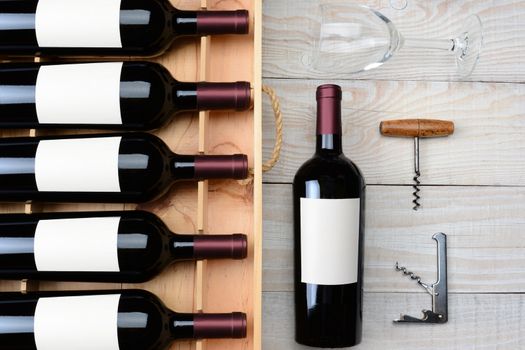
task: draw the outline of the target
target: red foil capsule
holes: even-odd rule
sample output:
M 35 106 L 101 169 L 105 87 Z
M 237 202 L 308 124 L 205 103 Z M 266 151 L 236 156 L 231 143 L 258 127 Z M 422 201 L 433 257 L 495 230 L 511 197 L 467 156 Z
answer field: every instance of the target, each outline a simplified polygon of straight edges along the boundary
M 316 96 L 318 106 L 317 111 L 317 135 L 329 134 L 342 135 L 341 118 L 341 109 L 342 91 L 340 86 L 330 84 L 320 85 L 317 89 Z
M 216 178 L 246 179 L 248 175 L 248 160 L 246 155 L 240 154 L 234 154 L 236 155 L 210 156 L 203 155 L 195 157 L 195 178 L 198 179 L 209 178 L 207 179 Z
M 197 259 L 208 258 L 212 258 L 216 259 L 220 258 L 233 259 L 242 259 L 246 258 L 248 249 L 247 236 L 243 234 L 234 234 L 232 235 L 199 235 L 194 238 L 194 257 Z
M 203 11 L 197 13 L 197 33 L 202 35 L 217 34 L 247 34 L 249 31 L 249 12 L 246 10 L 239 10 L 235 11 Z
M 195 338 L 245 338 L 247 333 L 247 321 L 246 314 L 238 312 L 227 314 L 196 314 L 194 317 L 194 334 Z
M 251 104 L 251 88 L 250 83 L 246 82 L 224 83 L 211 83 L 201 82 L 197 84 L 197 109 L 202 110 L 227 109 L 242 110 L 249 109 Z

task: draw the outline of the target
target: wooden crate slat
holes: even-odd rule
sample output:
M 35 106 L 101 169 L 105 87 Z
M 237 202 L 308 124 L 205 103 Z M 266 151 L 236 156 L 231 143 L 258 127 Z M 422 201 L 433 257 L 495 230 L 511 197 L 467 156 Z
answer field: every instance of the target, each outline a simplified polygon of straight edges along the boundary
M 479 294 L 475 295 L 449 294 L 449 320 L 446 324 L 436 325 L 418 325 L 396 324 L 391 321 L 403 313 L 417 317 L 421 317 L 421 308 L 430 309 L 431 298 L 428 294 L 418 293 L 377 293 L 365 292 L 363 312 L 363 342 L 354 349 L 381 350 L 385 349 L 400 350 L 433 349 L 479 349 L 483 348 L 520 349 L 525 347 L 525 334 L 522 320 L 525 314 L 525 294 Z M 294 342 L 293 292 L 268 292 L 263 295 L 265 307 L 264 318 L 264 349 L 279 350 L 303 350 L 307 348 Z
M 253 276 L 254 274 L 253 287 L 254 303 L 253 310 L 253 350 L 262 350 L 262 279 L 263 273 L 262 269 L 263 263 L 263 198 L 262 175 L 263 154 L 262 149 L 263 136 L 262 95 L 262 35 L 262 25 L 263 21 L 262 0 L 254 0 L 254 7 L 254 45 L 253 85 L 254 107 L 253 111 L 254 125 L 254 186 L 253 190 L 254 212 L 253 228 L 254 232 L 253 237 L 253 257 L 254 263 Z
M 412 192 L 410 187 L 390 186 L 368 186 L 366 196 L 365 264 L 364 289 L 369 292 L 424 292 L 422 288 L 397 272 L 393 267 L 396 261 L 420 275 L 424 282 L 434 282 L 436 277 L 436 243 L 430 238 L 435 232 L 447 233 L 448 263 L 448 292 L 467 293 L 521 293 L 525 287 L 525 241 L 522 236 L 525 225 L 525 188 L 507 187 L 502 188 L 486 187 L 423 187 L 421 194 L 422 209 L 414 213 L 411 208 Z M 293 239 L 292 186 L 279 184 L 265 185 L 265 204 L 264 291 L 293 291 Z
M 205 298 L 204 284 L 206 277 L 206 261 L 198 261 L 196 264 L 195 283 L 194 310 L 197 312 L 203 312 L 205 308 L 204 302 Z M 197 217 L 199 234 L 206 234 L 207 228 L 208 187 L 208 181 L 201 181 L 198 185 L 198 210 Z M 211 37 L 201 37 L 200 50 L 199 81 L 208 81 L 210 65 L 210 54 Z M 207 151 L 208 143 L 209 115 L 208 111 L 199 112 L 199 153 L 204 155 Z M 203 339 L 196 342 L 196 350 L 206 350 L 206 343 Z M 208 0 L 201 0 L 201 9 L 206 10 L 208 6 Z
M 426 184 L 455 185 L 525 185 L 525 164 L 523 156 L 525 152 L 525 119 L 522 114 L 525 109 L 525 84 L 496 83 L 395 81 L 336 81 L 343 89 L 343 145 L 345 153 L 360 167 L 368 184 L 412 184 L 413 172 L 413 139 L 380 136 L 379 126 L 380 120 L 411 118 L 431 118 L 453 120 L 456 126 L 454 134 L 446 138 L 425 139 L 420 141 L 420 157 L 421 183 Z M 316 80 L 291 80 L 269 79 L 265 82 L 274 87 L 281 98 L 284 121 L 284 144 L 280 161 L 274 169 L 265 175 L 265 182 L 291 182 L 296 171 L 314 152 L 315 138 L 315 88 L 324 82 Z M 264 121 L 265 156 L 270 157 L 274 138 L 273 116 L 267 114 Z M 264 110 L 271 111 L 269 101 L 265 99 Z
M 355 3 L 366 5 L 379 10 L 392 21 L 405 37 L 429 39 L 450 39 L 461 32 L 461 28 L 469 14 L 479 14 L 483 25 L 484 43 L 478 65 L 468 81 L 521 82 L 525 81 L 525 67 L 523 59 L 525 48 L 525 34 L 522 23 L 522 17 L 525 12 L 525 4 L 519 0 L 507 0 L 503 1 L 481 0 L 450 1 L 446 0 L 424 1 L 409 0 L 407 8 L 403 10 L 396 10 L 390 6 L 391 0 L 356 0 Z M 412 80 L 425 80 L 456 81 L 461 79 L 455 72 L 455 63 L 453 57 L 447 52 L 440 52 L 403 48 L 381 67 L 359 74 L 343 73 L 319 73 L 303 63 L 303 56 L 312 50 L 312 44 L 315 40 L 313 32 L 320 19 L 318 12 L 318 1 L 289 0 L 290 1 L 270 0 L 264 2 L 264 77 L 296 78 L 347 79 Z M 324 0 L 320 3 L 331 2 Z

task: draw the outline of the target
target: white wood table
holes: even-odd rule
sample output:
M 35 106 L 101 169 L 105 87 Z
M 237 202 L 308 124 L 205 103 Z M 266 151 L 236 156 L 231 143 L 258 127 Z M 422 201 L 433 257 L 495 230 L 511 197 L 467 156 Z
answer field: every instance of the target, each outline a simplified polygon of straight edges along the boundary
M 293 241 L 291 183 L 296 170 L 314 152 L 315 134 L 315 87 L 323 83 L 332 82 L 343 86 L 343 122 L 345 154 L 361 168 L 367 183 L 364 327 L 363 343 L 355 349 L 525 349 L 525 0 L 409 0 L 406 9 L 396 10 L 390 6 L 398 0 L 354 0 L 380 10 L 406 35 L 428 38 L 445 38 L 455 36 L 468 14 L 479 14 L 484 27 L 484 44 L 477 68 L 468 79 L 462 80 L 455 74 L 454 59 L 448 55 L 426 51 L 402 50 L 381 68 L 356 75 L 320 75 L 301 63 L 300 57 L 311 45 L 319 0 L 264 0 L 263 58 L 265 83 L 275 88 L 281 99 L 284 116 L 284 145 L 280 163 L 264 177 L 264 288 L 263 349 L 268 350 L 308 349 L 294 343 L 292 256 Z M 395 324 L 391 321 L 402 313 L 420 317 L 422 308 L 431 309 L 431 297 L 418 285 L 393 269 L 396 261 L 419 274 L 423 281 L 433 283 L 436 277 L 436 244 L 431 237 L 436 231 L 448 234 L 449 323 L 441 325 Z M 411 139 L 386 138 L 379 135 L 379 120 L 398 118 L 432 118 L 454 120 L 456 133 L 449 138 L 421 140 L 421 156 L 422 210 L 412 212 L 413 143 Z M 274 141 L 272 112 L 268 101 L 265 106 L 264 144 L 266 156 L 270 154 Z

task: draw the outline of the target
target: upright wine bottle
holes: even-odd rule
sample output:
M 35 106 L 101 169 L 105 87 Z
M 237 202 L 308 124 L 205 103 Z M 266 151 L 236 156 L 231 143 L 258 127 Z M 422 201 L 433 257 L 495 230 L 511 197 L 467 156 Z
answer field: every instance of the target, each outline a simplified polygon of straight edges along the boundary
M 226 338 L 244 338 L 246 334 L 246 314 L 238 312 L 223 314 L 200 314 L 178 313 L 170 310 L 153 294 L 140 290 L 122 290 L 118 291 L 62 292 L 44 292 L 23 294 L 17 293 L 0 293 L 0 350 L 127 350 L 166 350 L 173 341 L 181 339 Z
M 224 109 L 231 110 L 244 110 L 250 107 L 251 91 L 249 82 L 219 83 L 198 82 L 194 83 L 175 81 L 165 68 L 158 64 L 150 62 L 105 62 L 103 63 L 43 64 L 26 63 L 6 64 L 0 66 L 0 128 L 85 128 L 139 130 L 153 130 L 165 124 L 178 112 L 188 111 Z
M 109 211 L 103 212 L 41 213 L 28 215 L 24 214 L 0 214 L 0 279 L 16 279 L 138 283 L 147 281 L 155 276 L 174 261 L 223 258 L 232 259 L 244 259 L 247 254 L 247 238 L 244 234 L 224 235 L 189 235 L 173 234 L 157 216 L 148 212 L 140 211 Z
M 146 202 L 157 198 L 166 192 L 174 181 L 183 180 L 199 180 L 211 178 L 227 178 L 242 179 L 247 177 L 248 171 L 247 155 L 180 155 L 172 153 L 161 139 L 153 135 L 145 133 L 125 133 L 121 134 L 104 134 L 40 137 L 0 138 L 0 201 L 9 201 L 90 202 Z
M 319 347 L 346 347 L 358 344 L 361 339 L 362 317 L 362 299 L 365 184 L 358 167 L 344 156 L 342 149 L 341 106 L 342 92 L 338 85 L 324 85 L 317 88 L 317 130 L 316 153 L 297 171 L 293 184 L 294 197 L 295 265 L 295 301 L 296 341 L 302 344 Z
M 0 56 L 32 56 L 36 55 L 73 56 L 152 56 L 160 54 L 169 48 L 175 38 L 183 36 L 194 36 L 216 34 L 247 34 L 249 27 L 249 18 L 247 10 L 227 11 L 181 11 L 173 7 L 168 0 L 2 0 L 0 4 Z

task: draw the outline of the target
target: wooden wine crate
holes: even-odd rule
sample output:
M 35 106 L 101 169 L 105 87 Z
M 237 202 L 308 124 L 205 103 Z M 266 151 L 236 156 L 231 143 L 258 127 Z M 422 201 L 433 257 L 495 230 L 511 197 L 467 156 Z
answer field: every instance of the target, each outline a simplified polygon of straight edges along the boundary
M 187 350 L 257 350 L 261 348 L 262 202 L 262 170 L 261 73 L 261 0 L 201 0 L 172 0 L 173 5 L 180 9 L 196 10 L 200 8 L 214 10 L 248 9 L 252 20 L 250 34 L 243 36 L 222 36 L 178 39 L 168 53 L 151 60 L 161 63 L 180 81 L 250 81 L 253 87 L 254 105 L 253 110 L 242 112 L 231 112 L 189 113 L 176 116 L 171 123 L 154 132 L 166 142 L 173 152 L 184 154 L 223 154 L 246 153 L 255 178 L 249 183 L 232 180 L 217 180 L 194 183 L 176 183 L 162 199 L 141 205 L 129 204 L 81 204 L 73 203 L 55 204 L 45 203 L 26 204 L 0 203 L 0 212 L 20 212 L 142 209 L 153 212 L 161 218 L 173 232 L 192 234 L 245 233 L 249 239 L 249 249 L 248 258 L 244 260 L 232 260 L 185 262 L 174 264 L 152 281 L 142 284 L 114 284 L 14 281 L 0 281 L 0 291 L 35 290 L 69 290 L 141 288 L 151 291 L 161 298 L 169 308 L 182 312 L 223 312 L 242 311 L 248 314 L 248 335 L 246 339 L 193 341 L 183 341 L 174 343 L 171 349 Z M 62 131 L 0 130 L 0 137 L 63 133 Z M 86 131 L 71 130 L 67 133 L 85 133 Z

